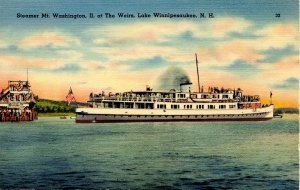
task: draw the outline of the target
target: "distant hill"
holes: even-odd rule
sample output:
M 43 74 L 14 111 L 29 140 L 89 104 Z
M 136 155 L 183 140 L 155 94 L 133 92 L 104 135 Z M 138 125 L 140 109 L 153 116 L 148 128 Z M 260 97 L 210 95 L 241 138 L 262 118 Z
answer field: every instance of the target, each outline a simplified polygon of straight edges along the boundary
M 71 105 L 68 105 L 66 101 L 60 101 L 45 99 L 38 99 L 40 100 L 36 101 L 36 104 L 34 108 L 38 113 L 74 113 L 77 106 L 77 105 L 82 106 L 87 106 L 87 104 L 85 103 L 78 103 L 72 102 Z
M 279 114 L 288 113 L 299 114 L 299 109 L 297 108 L 275 108 L 274 110 L 274 114 Z

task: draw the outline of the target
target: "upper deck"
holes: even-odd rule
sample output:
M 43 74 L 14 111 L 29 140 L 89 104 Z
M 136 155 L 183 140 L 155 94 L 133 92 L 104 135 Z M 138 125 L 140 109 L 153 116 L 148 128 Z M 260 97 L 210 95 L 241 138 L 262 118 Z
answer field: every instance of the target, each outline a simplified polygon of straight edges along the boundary
M 116 93 L 114 94 L 110 92 L 107 95 L 103 92 L 99 94 L 95 94 L 91 93 L 88 102 L 95 102 L 116 101 L 129 101 L 142 102 L 140 101 L 147 102 L 173 102 L 177 103 L 188 102 L 200 102 L 204 103 L 217 102 L 259 102 L 259 95 L 249 96 L 243 95 L 241 89 L 235 90 L 227 89 L 223 89 L 219 90 L 215 89 L 205 92 L 186 92 L 171 90 L 169 92 L 163 91 L 154 91 L 150 90 L 142 91 L 132 91 L 120 93 Z
M 32 102 L 34 101 L 32 92 L 30 89 L 30 85 L 28 81 L 23 81 L 19 80 L 21 81 L 8 81 L 8 86 L 0 92 L 0 107 L 7 108 L 21 109 L 30 106 L 30 102 Z

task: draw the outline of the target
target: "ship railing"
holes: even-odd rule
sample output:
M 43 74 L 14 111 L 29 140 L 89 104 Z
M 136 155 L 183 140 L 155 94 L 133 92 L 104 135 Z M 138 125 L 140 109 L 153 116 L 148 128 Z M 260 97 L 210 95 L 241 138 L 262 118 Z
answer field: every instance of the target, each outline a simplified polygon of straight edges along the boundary
M 110 96 L 112 97 L 107 96 L 104 96 L 100 97 L 90 97 L 89 101 L 92 102 L 111 101 L 122 101 L 141 102 L 188 102 L 188 99 L 180 99 L 170 98 L 152 97 L 132 97 Z M 258 100 L 250 100 L 250 101 L 235 99 L 213 99 L 212 102 L 215 103 L 233 103 L 235 102 L 244 104 L 245 103 L 260 103 L 260 101 Z
M 17 90 L 13 89 L 15 90 L 10 90 L 10 93 L 14 93 L 25 94 L 30 93 L 30 91 L 25 89 L 19 90 Z
M 32 101 L 33 100 L 23 100 L 9 99 L 8 100 L 4 99 L 0 101 L 1 102 L 3 102 L 16 103 L 23 104 L 28 103 Z
M 254 100 L 250 101 L 239 101 L 238 103 L 244 104 L 251 103 L 260 103 L 260 101 L 258 100 Z
M 7 105 L 9 104 L 5 101 L 0 101 L 0 105 Z
M 122 101 L 139 102 L 177 102 L 175 98 L 169 98 L 151 97 L 93 97 L 88 101 L 93 102 L 110 101 Z
M 158 100 L 153 98 L 138 97 L 133 97 L 135 98 L 118 98 L 117 101 L 125 101 L 140 102 L 154 102 Z
M 10 100 L 9 103 L 23 104 L 27 104 L 31 102 L 30 100 L 26 101 L 24 101 L 12 100 L 14 101 Z
M 31 102 L 30 100 L 22 101 L 24 100 L 18 101 L 20 100 L 8 100 L 8 101 L 5 99 L 1 100 L 0 99 L 0 103 L 14 103 L 23 104 L 27 104 Z

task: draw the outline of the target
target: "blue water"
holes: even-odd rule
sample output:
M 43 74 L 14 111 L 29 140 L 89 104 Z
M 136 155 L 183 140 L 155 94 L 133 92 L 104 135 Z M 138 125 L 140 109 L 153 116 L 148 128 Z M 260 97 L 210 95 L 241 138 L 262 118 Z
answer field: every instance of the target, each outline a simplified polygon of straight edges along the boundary
M 0 188 L 79 188 L 108 189 L 299 189 L 298 138 L 298 115 L 285 115 L 283 119 L 275 119 L 263 122 L 248 122 L 180 123 L 137 123 L 115 124 L 75 124 L 72 119 L 63 120 L 55 118 L 41 118 L 37 121 L 25 123 L 0 123 Z

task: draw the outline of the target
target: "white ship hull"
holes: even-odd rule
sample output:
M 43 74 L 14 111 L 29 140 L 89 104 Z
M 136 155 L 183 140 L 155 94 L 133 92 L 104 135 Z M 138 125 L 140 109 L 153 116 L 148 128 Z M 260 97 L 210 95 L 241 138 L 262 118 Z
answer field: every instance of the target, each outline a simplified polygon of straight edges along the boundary
M 261 108 L 251 109 L 213 109 L 215 110 L 209 109 L 197 110 L 193 109 L 189 110 L 183 110 L 179 109 L 175 110 L 169 109 L 130 109 L 108 108 L 80 108 L 76 109 L 76 123 L 101 123 L 124 122 L 166 122 L 189 121 L 193 121 L 197 122 L 206 121 L 257 121 L 268 120 L 273 118 L 273 105 L 269 105 L 271 106 Z

